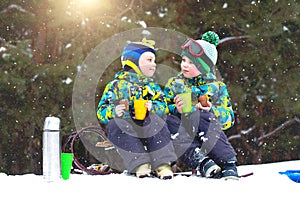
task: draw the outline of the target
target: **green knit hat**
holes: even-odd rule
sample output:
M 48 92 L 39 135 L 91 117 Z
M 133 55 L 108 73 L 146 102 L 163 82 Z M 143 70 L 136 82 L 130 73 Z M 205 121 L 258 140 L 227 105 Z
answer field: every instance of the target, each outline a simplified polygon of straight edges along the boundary
M 205 32 L 202 36 L 201 40 L 193 40 L 191 39 L 192 42 L 187 44 L 188 45 L 195 45 L 195 48 L 190 47 L 188 46 L 184 46 L 186 43 L 182 46 L 182 51 L 181 56 L 186 56 L 192 61 L 202 74 L 206 74 L 206 73 L 210 72 L 214 65 L 216 65 L 217 61 L 218 53 L 216 47 L 218 45 L 219 41 L 219 37 L 216 33 L 212 31 Z M 200 55 L 194 54 L 193 49 L 199 50 L 196 48 L 201 48 L 203 49 L 203 53 L 198 53 L 202 55 Z M 197 43 L 199 44 L 195 44 L 195 42 Z

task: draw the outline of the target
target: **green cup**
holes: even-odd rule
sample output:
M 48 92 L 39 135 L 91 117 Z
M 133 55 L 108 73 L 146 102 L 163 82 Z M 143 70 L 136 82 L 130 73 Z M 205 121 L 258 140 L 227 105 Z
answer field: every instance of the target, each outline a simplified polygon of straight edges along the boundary
M 192 111 L 192 105 L 191 96 L 191 92 L 188 92 L 184 93 L 178 94 L 179 97 L 183 99 L 185 105 L 186 106 L 182 108 L 183 113 L 188 113 Z
M 61 153 L 61 173 L 62 179 L 67 180 L 69 179 L 71 171 L 74 155 L 73 153 Z

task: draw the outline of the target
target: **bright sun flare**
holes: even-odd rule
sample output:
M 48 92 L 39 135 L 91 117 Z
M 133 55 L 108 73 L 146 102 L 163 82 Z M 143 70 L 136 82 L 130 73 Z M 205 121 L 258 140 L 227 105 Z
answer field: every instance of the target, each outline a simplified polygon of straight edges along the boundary
M 97 4 L 102 0 L 74 0 L 78 3 L 77 4 L 83 7 L 91 7 L 96 4 Z

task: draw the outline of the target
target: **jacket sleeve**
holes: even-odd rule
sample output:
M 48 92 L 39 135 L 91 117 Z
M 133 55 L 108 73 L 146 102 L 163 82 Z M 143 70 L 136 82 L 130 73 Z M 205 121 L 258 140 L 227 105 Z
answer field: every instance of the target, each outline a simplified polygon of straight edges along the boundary
M 146 94 L 143 94 L 144 99 L 147 99 L 152 101 L 152 108 L 150 112 L 161 116 L 169 113 L 165 96 L 161 88 L 158 84 L 152 83 L 151 84 L 144 87 L 142 92 Z
M 105 88 L 101 98 L 97 107 L 97 112 L 96 112 L 98 120 L 99 120 L 100 124 L 105 125 L 107 124 L 110 119 L 115 118 L 116 114 L 115 113 L 115 105 L 114 103 L 117 97 L 116 96 L 116 89 L 114 86 L 114 81 L 108 83 Z
M 170 78 L 166 84 L 164 88 L 164 92 L 166 99 L 167 105 L 170 113 L 175 115 L 180 116 L 180 114 L 177 109 L 175 104 L 174 99 L 176 95 L 173 89 L 174 88 L 176 84 L 174 86 L 174 83 L 176 83 L 174 79 L 175 78 Z
M 226 130 L 233 126 L 234 124 L 235 119 L 234 114 L 232 107 L 230 96 L 227 89 L 226 85 L 222 82 L 220 81 L 215 81 L 217 82 L 212 82 L 207 84 L 207 95 L 209 96 L 212 103 L 212 110 L 211 110 L 219 120 L 221 124 L 222 130 Z

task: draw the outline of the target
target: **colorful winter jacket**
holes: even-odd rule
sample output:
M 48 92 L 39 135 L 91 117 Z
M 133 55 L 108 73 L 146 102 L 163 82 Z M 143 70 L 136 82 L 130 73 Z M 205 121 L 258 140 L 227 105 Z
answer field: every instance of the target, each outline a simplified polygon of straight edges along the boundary
M 154 82 L 152 78 L 147 77 L 142 74 L 131 71 L 125 71 L 123 70 L 114 75 L 114 80 L 108 83 L 105 88 L 102 96 L 99 102 L 97 109 L 97 117 L 100 123 L 105 126 L 111 119 L 116 118 L 115 107 L 119 104 L 120 100 L 127 99 L 129 103 L 129 110 L 125 112 L 122 118 L 130 118 L 130 117 L 134 119 L 134 115 L 133 102 L 136 99 L 140 99 L 140 97 L 145 100 L 152 100 L 152 108 L 150 113 L 154 113 L 160 116 L 168 113 L 168 109 L 165 97 L 163 92 L 160 86 Z
M 227 130 L 234 125 L 234 115 L 232 107 L 226 85 L 222 82 L 217 80 L 215 76 L 211 72 L 204 76 L 200 75 L 198 77 L 190 78 L 185 78 L 182 72 L 175 77 L 170 78 L 166 84 L 164 91 L 167 99 L 168 106 L 170 113 L 180 116 L 179 112 L 177 111 L 174 99 L 177 94 L 190 91 L 192 94 L 192 104 L 194 105 L 192 111 L 197 111 L 195 106 L 198 102 L 199 96 L 206 95 L 208 99 L 212 104 L 212 109 L 209 111 L 213 112 L 220 122 L 223 130 Z

